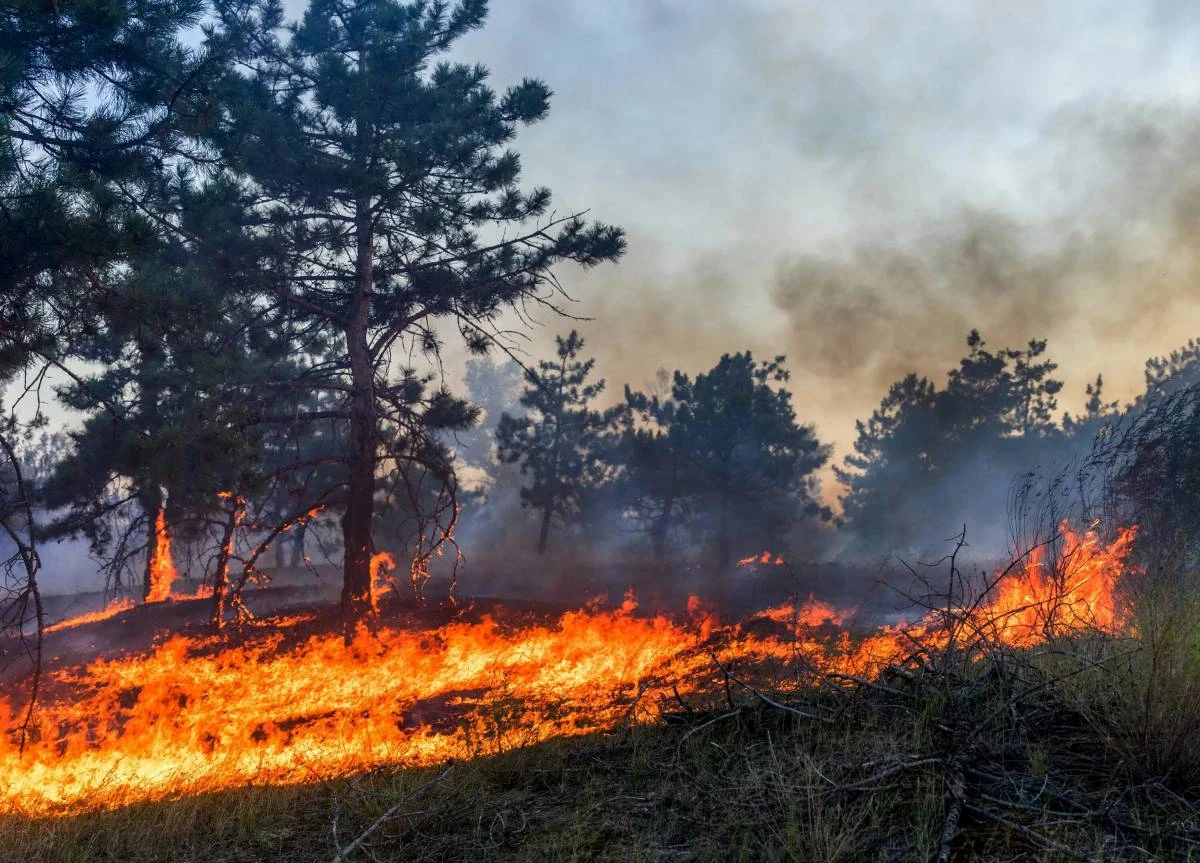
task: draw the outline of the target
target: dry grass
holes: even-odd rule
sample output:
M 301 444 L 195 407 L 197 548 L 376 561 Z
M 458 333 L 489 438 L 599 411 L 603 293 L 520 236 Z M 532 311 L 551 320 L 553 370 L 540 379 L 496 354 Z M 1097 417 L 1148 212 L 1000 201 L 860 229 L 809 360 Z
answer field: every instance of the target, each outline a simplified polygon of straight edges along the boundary
M 1134 775 L 1144 780 L 1165 780 L 1178 787 L 1200 786 L 1200 587 L 1191 576 L 1157 579 L 1130 599 L 1131 617 L 1136 636 L 1119 640 L 1076 638 L 1062 644 L 1064 658 L 1057 668 L 1064 678 L 1061 690 L 1066 701 L 1079 711 L 1102 742 Z

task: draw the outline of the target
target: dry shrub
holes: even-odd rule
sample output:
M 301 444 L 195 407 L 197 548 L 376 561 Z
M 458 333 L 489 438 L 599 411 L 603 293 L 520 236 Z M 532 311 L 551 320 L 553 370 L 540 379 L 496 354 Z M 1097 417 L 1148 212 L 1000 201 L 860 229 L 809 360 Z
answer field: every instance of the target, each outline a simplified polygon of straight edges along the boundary
M 1184 787 L 1200 783 L 1200 592 L 1200 578 L 1192 577 L 1160 577 L 1141 585 L 1130 598 L 1130 634 L 1124 638 L 1074 638 L 1069 644 L 1074 671 L 1063 675 L 1062 688 L 1068 702 L 1078 711 L 1131 772 L 1139 778 L 1165 780 Z

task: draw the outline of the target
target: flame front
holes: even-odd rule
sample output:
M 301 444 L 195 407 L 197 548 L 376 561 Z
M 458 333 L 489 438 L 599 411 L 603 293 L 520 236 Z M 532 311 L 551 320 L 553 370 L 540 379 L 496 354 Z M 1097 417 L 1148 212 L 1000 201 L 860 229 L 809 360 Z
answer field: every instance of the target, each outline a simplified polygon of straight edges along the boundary
M 134 607 L 133 600 L 126 598 L 112 602 L 101 609 L 68 618 L 46 626 L 45 632 L 50 633 L 86 624 L 104 621 Z
M 552 622 L 509 627 L 490 617 L 425 629 L 388 628 L 360 632 L 349 644 L 337 633 L 319 633 L 302 640 L 295 634 L 314 627 L 314 617 L 277 618 L 272 629 L 252 643 L 231 647 L 219 637 L 170 637 L 145 652 L 52 671 L 48 693 L 23 754 L 17 747 L 20 705 L 0 696 L 0 724 L 11 732 L 0 739 L 1 812 L 58 813 L 248 784 L 297 782 L 330 777 L 389 763 L 422 764 L 495 752 L 558 736 L 587 733 L 627 719 L 649 719 L 653 691 L 694 693 L 714 671 L 710 652 L 729 658 L 785 660 L 801 654 L 812 669 L 870 676 L 910 655 L 914 638 L 935 646 L 951 637 L 936 615 L 854 637 L 844 626 L 847 614 L 816 601 L 772 609 L 760 616 L 766 626 L 719 626 L 698 600 L 689 604 L 691 622 L 633 615 L 636 603 L 630 595 L 620 609 L 572 611 Z M 1065 533 L 1060 564 L 1052 568 L 1043 549 L 995 587 L 991 600 L 967 612 L 975 628 L 990 627 L 1005 644 L 1028 647 L 1061 628 L 1120 626 L 1113 590 L 1134 536 L 1131 529 L 1106 546 L 1093 534 Z

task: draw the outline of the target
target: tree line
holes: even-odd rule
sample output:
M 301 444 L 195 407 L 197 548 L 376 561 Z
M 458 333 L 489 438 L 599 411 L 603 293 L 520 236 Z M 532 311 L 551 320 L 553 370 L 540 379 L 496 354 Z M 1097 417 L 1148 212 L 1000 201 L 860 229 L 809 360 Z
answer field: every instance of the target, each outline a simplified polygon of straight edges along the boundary
M 784 356 L 757 362 L 749 351 L 723 355 L 711 370 L 696 375 L 662 370 L 647 393 L 625 387 L 623 399 L 600 410 L 605 381 L 593 378 L 594 361 L 581 359 L 582 338 L 574 331 L 557 340 L 557 356 L 525 371 L 520 394 L 513 378 L 468 386 L 472 397 L 492 403 L 489 438 L 473 437 L 464 449 L 496 478 L 481 502 L 502 497 L 505 486 L 520 487 L 520 503 L 536 515 L 536 551 L 544 553 L 553 530 L 572 531 L 572 546 L 615 541 L 629 548 L 629 535 L 641 535 L 656 558 L 690 556 L 725 568 L 735 556 L 766 547 L 782 551 L 796 547 L 799 534 L 823 533 L 844 557 L 875 556 L 936 546 L 966 524 L 975 535 L 999 532 L 1008 538 L 1016 513 L 1008 511 L 1020 491 L 1074 469 L 1125 424 L 1146 424 L 1145 416 L 1166 416 L 1165 403 L 1176 405 L 1175 424 L 1156 433 L 1169 442 L 1171 470 L 1172 483 L 1186 483 L 1196 470 L 1189 414 L 1169 399 L 1200 386 L 1200 340 L 1145 364 L 1145 390 L 1127 405 L 1105 398 L 1103 377 L 1087 385 L 1082 413 L 1059 412 L 1058 398 L 1064 387 L 1044 340 L 1031 340 L 1020 348 L 991 349 L 977 330 L 966 335 L 965 354 L 940 383 L 912 372 L 892 384 L 871 416 L 857 422 L 852 448 L 831 469 L 841 488 L 835 512 L 821 493 L 818 472 L 830 462 L 833 448 L 797 417 Z M 1168 507 L 1139 507 L 1138 519 L 1158 524 Z M 504 394 L 523 408 L 520 414 L 505 412 Z M 1195 507 L 1177 507 L 1176 520 Z M 519 466 L 520 474 L 504 473 L 509 464 Z
M 529 370 L 519 401 L 526 412 L 519 416 L 503 413 L 495 429 L 496 457 L 501 462 L 519 465 L 524 482 L 520 490 L 522 503 L 538 513 L 537 552 L 545 552 L 552 526 L 602 522 L 619 512 L 649 537 L 656 558 L 667 557 L 669 541 L 680 532 L 709 543 L 717 567 L 728 567 L 736 550 L 783 543 L 789 530 L 803 517 L 831 518 L 830 510 L 819 502 L 816 471 L 828 461 L 832 447 L 819 441 L 812 425 L 798 422 L 786 384 L 789 377 L 782 356 L 757 362 L 749 351 L 723 355 L 711 370 L 692 376 L 679 371 L 655 393 L 637 392 L 626 386 L 622 403 L 601 411 L 592 405 L 604 388 L 604 380 L 591 380 L 594 361 L 580 359 L 583 339 L 575 331 L 557 339 L 557 357 Z

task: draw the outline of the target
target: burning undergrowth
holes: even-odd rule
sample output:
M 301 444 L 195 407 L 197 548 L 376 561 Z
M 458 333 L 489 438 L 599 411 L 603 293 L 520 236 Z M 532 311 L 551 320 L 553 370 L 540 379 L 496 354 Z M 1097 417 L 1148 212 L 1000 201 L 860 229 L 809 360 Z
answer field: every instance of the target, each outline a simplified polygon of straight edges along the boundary
M 725 623 L 699 600 L 677 616 L 640 614 L 632 595 L 619 608 L 592 606 L 556 614 L 543 606 L 477 605 L 457 610 L 417 609 L 385 596 L 378 625 L 343 636 L 331 611 L 288 614 L 216 633 L 199 626 L 143 632 L 146 643 L 76 662 L 54 663 L 24 749 L 15 731 L 0 741 L 0 759 L 10 780 L 0 794 L 0 808 L 11 814 L 62 814 L 242 786 L 326 780 L 387 765 L 429 765 L 502 753 L 545 741 L 672 718 L 690 722 L 740 714 L 742 707 L 709 712 L 713 700 L 741 698 L 784 715 L 803 714 L 788 701 L 827 686 L 894 688 L 892 680 L 919 675 L 950 653 L 972 663 L 991 651 L 1038 647 L 1068 633 L 1115 632 L 1125 623 L 1114 596 L 1134 532 L 1122 531 L 1107 543 L 1092 533 L 1074 534 L 1064 527 L 1054 559 L 1047 544 L 979 585 L 909 623 L 871 627 L 819 601 L 796 602 L 766 610 L 752 619 Z M 62 627 L 51 639 L 76 635 L 89 627 L 128 631 L 146 606 L 102 620 Z M 0 722 L 10 730 L 20 723 L 22 704 L 0 700 Z

